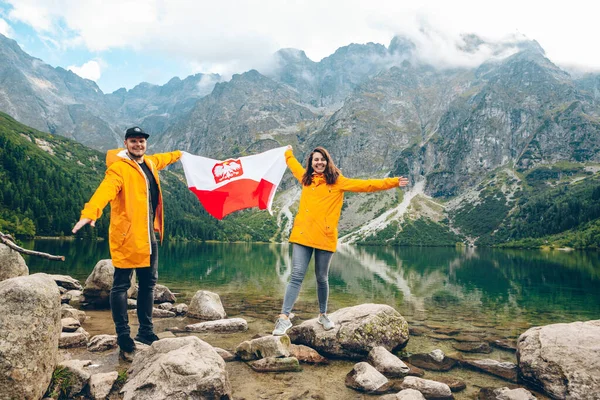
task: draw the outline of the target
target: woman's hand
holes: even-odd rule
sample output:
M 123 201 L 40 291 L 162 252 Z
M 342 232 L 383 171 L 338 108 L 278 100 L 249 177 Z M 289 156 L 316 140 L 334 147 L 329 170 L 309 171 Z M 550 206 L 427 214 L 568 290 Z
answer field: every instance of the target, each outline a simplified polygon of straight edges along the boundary
M 409 179 L 401 176 L 399 178 L 398 186 L 401 187 L 407 186 L 409 183 Z

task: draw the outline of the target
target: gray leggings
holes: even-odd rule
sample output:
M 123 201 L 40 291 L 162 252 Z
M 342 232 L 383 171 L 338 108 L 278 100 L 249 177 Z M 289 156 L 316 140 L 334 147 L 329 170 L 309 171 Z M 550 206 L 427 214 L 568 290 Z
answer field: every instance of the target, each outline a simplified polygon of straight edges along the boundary
M 301 245 L 294 243 L 292 251 L 292 270 L 291 277 L 286 289 L 281 314 L 289 315 L 293 306 L 296 301 L 311 258 L 314 250 L 315 256 L 315 274 L 317 282 L 317 290 L 320 313 L 326 313 L 329 291 L 328 276 L 329 266 L 333 253 L 331 252 Z

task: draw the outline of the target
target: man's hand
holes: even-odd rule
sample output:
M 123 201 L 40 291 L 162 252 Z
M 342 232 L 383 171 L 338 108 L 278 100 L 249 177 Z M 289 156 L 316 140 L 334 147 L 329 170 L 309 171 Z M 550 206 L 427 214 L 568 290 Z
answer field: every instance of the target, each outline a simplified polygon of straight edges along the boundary
M 407 178 L 400 176 L 398 186 L 401 187 L 407 186 L 409 183 L 409 182 L 408 178 Z
M 89 224 L 93 227 L 95 227 L 95 220 L 94 220 L 87 218 L 81 218 L 75 225 L 73 229 L 72 228 L 72 233 L 74 234 L 78 231 L 84 226 L 88 224 Z

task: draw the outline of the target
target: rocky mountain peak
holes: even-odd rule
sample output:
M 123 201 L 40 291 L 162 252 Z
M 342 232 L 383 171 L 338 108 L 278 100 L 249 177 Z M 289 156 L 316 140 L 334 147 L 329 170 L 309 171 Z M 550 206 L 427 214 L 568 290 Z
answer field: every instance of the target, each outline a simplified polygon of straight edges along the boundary
M 404 55 L 409 56 L 413 54 L 416 49 L 414 42 L 408 38 L 403 36 L 394 36 L 391 41 L 388 47 L 388 52 L 393 55 Z

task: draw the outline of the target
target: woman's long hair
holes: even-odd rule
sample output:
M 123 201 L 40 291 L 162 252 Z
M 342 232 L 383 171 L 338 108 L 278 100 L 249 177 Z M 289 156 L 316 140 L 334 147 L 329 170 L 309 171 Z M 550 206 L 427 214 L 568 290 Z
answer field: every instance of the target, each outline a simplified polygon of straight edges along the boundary
M 308 158 L 306 167 L 306 171 L 302 179 L 302 184 L 305 186 L 309 186 L 312 182 L 314 170 L 312 164 L 313 157 L 316 152 L 320 153 L 327 162 L 327 164 L 323 174 L 325 178 L 327 184 L 331 185 L 335 183 L 340 175 L 341 175 L 341 171 L 336 167 L 328 151 L 324 148 L 319 146 L 314 149 L 310 154 Z

